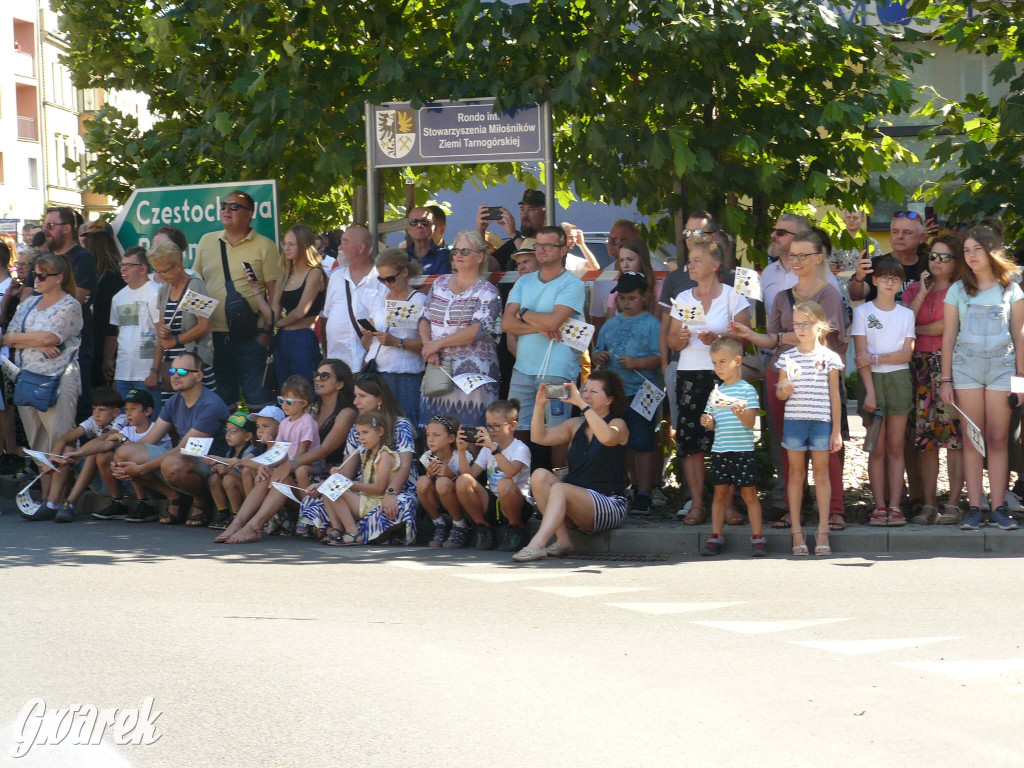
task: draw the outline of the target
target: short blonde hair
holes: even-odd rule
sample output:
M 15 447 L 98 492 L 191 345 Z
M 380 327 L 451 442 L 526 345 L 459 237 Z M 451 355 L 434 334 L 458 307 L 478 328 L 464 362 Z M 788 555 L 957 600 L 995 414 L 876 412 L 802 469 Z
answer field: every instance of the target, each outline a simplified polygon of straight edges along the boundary
M 488 274 L 488 247 L 487 243 L 481 235 L 475 231 L 463 231 L 458 234 L 453 241 L 453 247 L 461 240 L 467 241 L 473 249 L 481 252 L 481 262 L 479 268 L 480 277 Z
M 163 265 L 178 264 L 183 264 L 183 253 L 181 249 L 171 241 L 162 239 L 152 246 L 147 256 L 150 263 L 154 265 L 158 263 Z

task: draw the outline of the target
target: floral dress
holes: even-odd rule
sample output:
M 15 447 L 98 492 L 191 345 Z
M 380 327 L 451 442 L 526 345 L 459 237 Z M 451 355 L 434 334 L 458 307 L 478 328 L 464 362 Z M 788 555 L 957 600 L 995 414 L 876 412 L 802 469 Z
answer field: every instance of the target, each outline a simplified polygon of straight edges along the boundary
M 454 376 L 467 373 L 476 373 L 488 376 L 495 381 L 482 385 L 467 395 L 456 386 L 447 394 L 437 397 L 420 397 L 420 426 L 427 424 L 434 415 L 453 417 L 465 425 L 482 425 L 486 407 L 498 398 L 499 367 L 497 353 L 497 340 L 501 332 L 501 301 L 496 287 L 482 279 L 461 294 L 452 293 L 450 286 L 452 275 L 442 275 L 435 281 L 428 295 L 423 316 L 430 324 L 432 339 L 444 338 L 468 326 L 479 322 L 479 330 L 474 340 L 463 346 L 445 348 L 439 353 L 443 364 L 451 364 L 450 373 Z

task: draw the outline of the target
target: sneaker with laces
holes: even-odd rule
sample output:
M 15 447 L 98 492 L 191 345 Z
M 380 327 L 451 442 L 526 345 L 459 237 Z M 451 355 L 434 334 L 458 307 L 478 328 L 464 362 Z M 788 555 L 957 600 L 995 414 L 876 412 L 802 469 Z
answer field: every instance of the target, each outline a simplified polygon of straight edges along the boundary
M 1005 496 L 1005 501 L 1004 503 L 1009 513 L 1018 513 L 1024 510 L 1024 505 L 1018 495 L 1013 491 L 1008 491 Z
M 635 496 L 631 504 L 630 513 L 636 515 L 648 515 L 651 511 L 651 495 L 637 493 Z
M 907 521 L 903 513 L 898 509 L 890 508 L 888 511 L 888 519 L 886 525 L 893 527 L 905 526 Z
M 524 547 L 525 530 L 523 527 L 509 526 L 501 542 L 498 547 L 498 551 L 507 552 L 517 552 Z
M 452 527 L 447 539 L 442 546 L 447 549 L 455 549 L 464 547 L 466 543 L 468 527 L 451 526 Z
M 971 531 L 975 530 L 979 530 L 982 524 L 982 512 L 979 507 L 971 506 L 965 518 L 960 527 L 963 530 Z
M 661 488 L 656 487 L 652 489 L 651 496 L 651 504 L 656 508 L 662 508 L 667 504 L 667 499 Z
M 888 525 L 889 511 L 885 508 L 881 507 L 877 507 L 871 515 L 868 524 L 870 526 L 878 526 L 883 527 Z
M 126 515 L 125 521 L 131 523 L 140 523 L 155 522 L 159 516 L 155 509 L 145 500 L 140 500 L 135 505 L 131 512 Z
M 58 510 L 49 506 L 44 499 L 33 512 L 22 512 L 21 517 L 26 520 L 33 521 L 46 521 L 54 519 Z
M 721 554 L 725 548 L 725 539 L 720 535 L 716 535 L 712 534 L 706 541 L 701 553 L 702 556 L 715 556 Z
M 990 513 L 988 521 L 989 525 L 993 525 L 1002 530 L 1017 530 L 1019 526 L 1016 521 L 1008 515 L 1006 506 L 1000 506 Z
M 113 499 L 111 504 L 104 509 L 95 511 L 91 513 L 91 517 L 100 520 L 124 519 L 129 512 L 122 499 Z
M 433 523 L 434 527 L 433 536 L 427 546 L 434 548 L 439 548 L 443 547 L 448 537 L 448 528 L 443 518 L 440 518 Z
M 75 507 L 68 500 L 64 500 L 60 505 L 54 520 L 57 523 L 70 523 L 74 521 Z
M 495 545 L 495 536 L 493 528 L 481 525 L 476 528 L 477 539 L 476 537 L 476 546 L 477 550 L 485 551 L 494 549 Z
M 692 506 L 692 500 L 688 500 L 685 504 L 677 513 L 677 518 L 685 518 L 689 512 Z
M 752 557 L 759 558 L 767 557 L 767 544 L 766 540 L 763 536 L 751 538 L 752 553 Z

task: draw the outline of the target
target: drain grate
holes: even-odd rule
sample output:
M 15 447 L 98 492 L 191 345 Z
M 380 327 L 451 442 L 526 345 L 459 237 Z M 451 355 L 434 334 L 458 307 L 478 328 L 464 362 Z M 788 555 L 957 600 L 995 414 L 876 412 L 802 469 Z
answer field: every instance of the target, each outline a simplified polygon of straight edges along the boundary
M 653 562 L 668 560 L 668 555 L 662 554 L 624 554 L 602 553 L 575 553 L 566 559 L 576 560 L 599 561 L 624 562 Z

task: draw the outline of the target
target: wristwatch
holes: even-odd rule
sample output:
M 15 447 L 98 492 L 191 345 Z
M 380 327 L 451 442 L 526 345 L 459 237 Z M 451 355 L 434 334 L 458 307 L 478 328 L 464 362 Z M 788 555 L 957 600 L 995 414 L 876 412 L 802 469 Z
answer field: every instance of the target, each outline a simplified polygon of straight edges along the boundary
M 298 463 L 297 459 L 293 458 L 292 460 L 291 458 L 291 465 L 293 468 L 297 468 L 299 466 Z
M 492 455 L 497 455 L 501 453 L 502 452 L 502 448 L 500 446 L 496 446 L 495 448 L 491 450 Z
M 386 489 L 385 494 L 388 495 L 396 495 L 396 492 L 397 493 L 395 489 L 391 487 L 390 487 Z
M 398 343 L 399 348 L 403 350 L 404 350 L 404 340 L 403 338 L 399 338 Z
M 154 367 L 152 367 L 149 369 L 151 373 L 155 374 L 159 374 L 160 370 Z

